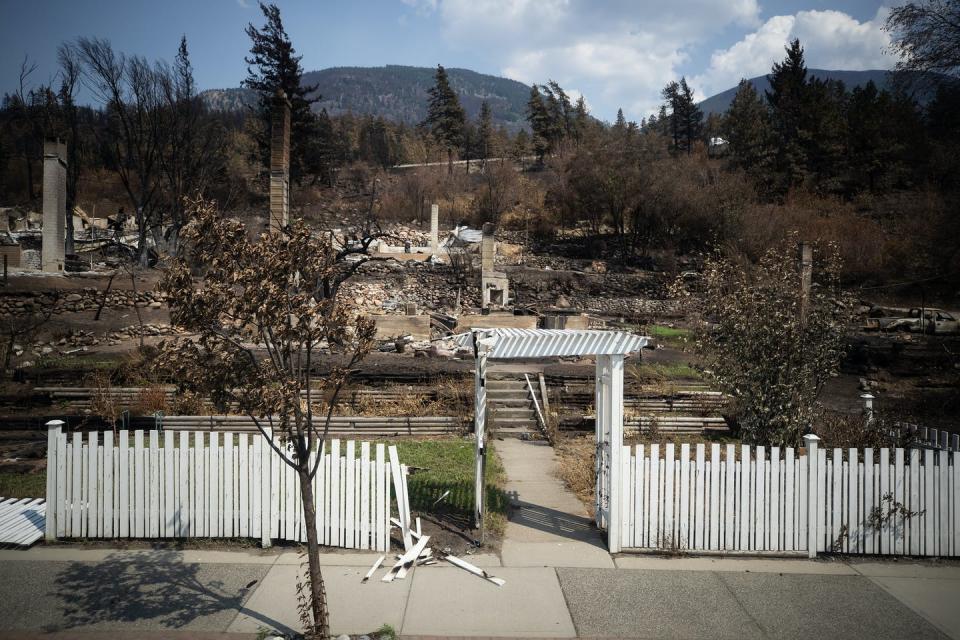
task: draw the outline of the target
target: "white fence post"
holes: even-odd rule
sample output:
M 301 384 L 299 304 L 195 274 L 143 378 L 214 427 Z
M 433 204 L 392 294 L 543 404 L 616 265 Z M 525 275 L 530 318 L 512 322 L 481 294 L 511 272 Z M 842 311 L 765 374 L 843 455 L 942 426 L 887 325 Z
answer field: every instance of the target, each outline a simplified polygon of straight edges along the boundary
M 274 452 L 270 446 L 269 440 L 272 436 L 272 430 L 268 427 L 263 429 L 266 435 L 260 435 L 261 445 L 254 450 L 259 453 L 261 470 L 260 485 L 261 497 L 260 502 L 261 544 L 262 548 L 268 548 L 272 546 L 271 535 L 271 526 L 272 500 L 273 492 L 271 488 L 271 467 L 273 463 Z
M 46 424 L 48 431 L 47 456 L 45 539 L 49 541 L 56 540 L 57 524 L 57 505 L 63 498 L 57 491 L 57 469 L 58 445 L 64 422 L 60 420 L 50 420 Z
M 807 492 L 808 508 L 807 527 L 808 557 L 813 558 L 817 557 L 817 535 L 820 505 L 817 500 L 818 455 L 817 451 L 820 438 L 813 434 L 809 434 L 803 437 L 807 451 L 808 493 Z

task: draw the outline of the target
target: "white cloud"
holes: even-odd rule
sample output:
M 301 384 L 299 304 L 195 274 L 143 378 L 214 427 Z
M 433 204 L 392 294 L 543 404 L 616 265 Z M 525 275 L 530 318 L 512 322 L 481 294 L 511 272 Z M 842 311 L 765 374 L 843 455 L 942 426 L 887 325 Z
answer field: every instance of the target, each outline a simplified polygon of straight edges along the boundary
M 482 47 L 503 75 L 528 83 L 542 83 L 552 78 L 564 86 L 575 86 L 590 98 L 602 117 L 612 118 L 618 106 L 622 106 L 629 117 L 637 119 L 657 106 L 661 87 L 675 77 L 677 67 L 687 60 L 686 49 L 712 32 L 729 25 L 754 26 L 758 23 L 759 7 L 756 0 L 736 0 L 721 4 L 713 0 L 675 0 L 667 5 L 653 0 L 613 0 L 605 3 L 585 0 L 401 0 L 419 11 L 435 12 L 440 19 L 444 39 L 451 48 L 464 50 Z
M 773 63 L 784 58 L 784 47 L 795 38 L 799 38 L 804 49 L 807 67 L 833 69 L 858 70 L 891 68 L 897 61 L 885 52 L 890 43 L 890 37 L 882 28 L 889 10 L 881 7 L 873 19 L 861 22 L 846 14 L 835 10 L 815 11 L 802 11 L 797 14 L 771 17 L 755 31 L 748 34 L 729 48 L 716 51 L 712 54 L 709 69 L 691 80 L 701 95 L 711 95 L 736 85 L 740 78 L 748 78 L 768 73 Z
M 744 36 L 728 48 L 715 50 L 707 68 L 688 80 L 699 98 L 734 85 L 740 79 L 768 72 L 773 62 L 783 58 L 783 46 L 795 36 L 805 45 L 810 66 L 856 69 L 892 66 L 882 51 L 890 39 L 881 29 L 887 12 L 882 8 L 872 20 L 860 22 L 840 11 L 806 11 L 761 20 L 758 0 L 669 0 L 502 0 L 401 0 L 420 15 L 432 14 L 439 18 L 442 36 L 451 50 L 482 51 L 503 75 L 528 83 L 556 80 L 563 86 L 575 86 L 590 98 L 600 117 L 611 119 L 621 105 L 629 119 L 637 119 L 659 108 L 661 87 L 688 70 L 691 55 L 731 30 Z

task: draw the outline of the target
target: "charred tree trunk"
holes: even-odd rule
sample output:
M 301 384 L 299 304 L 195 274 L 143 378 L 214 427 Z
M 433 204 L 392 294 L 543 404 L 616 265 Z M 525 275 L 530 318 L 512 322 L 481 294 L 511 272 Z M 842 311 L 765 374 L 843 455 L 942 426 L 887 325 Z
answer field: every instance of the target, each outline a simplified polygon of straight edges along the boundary
M 319 548 L 316 523 L 316 509 L 313 492 L 312 481 L 309 471 L 309 456 L 297 464 L 301 490 L 301 497 L 307 535 L 308 572 L 310 587 L 310 608 L 313 620 L 313 637 L 324 639 L 329 637 L 329 624 L 327 602 L 324 582 L 321 574 L 319 560 Z

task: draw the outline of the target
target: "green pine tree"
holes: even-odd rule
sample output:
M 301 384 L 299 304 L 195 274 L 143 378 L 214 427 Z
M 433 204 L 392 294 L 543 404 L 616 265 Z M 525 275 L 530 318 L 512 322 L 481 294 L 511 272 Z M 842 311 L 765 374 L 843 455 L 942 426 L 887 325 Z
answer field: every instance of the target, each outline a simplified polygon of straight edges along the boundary
M 692 91 L 684 77 L 680 82 L 672 81 L 665 86 L 661 93 L 665 103 L 663 112 L 666 116 L 666 108 L 670 109 L 669 117 L 667 123 L 669 134 L 672 139 L 674 150 L 690 154 L 696 141 L 702 136 L 703 120 L 703 114 L 695 102 Z
M 724 116 L 723 131 L 730 146 L 730 162 L 734 166 L 743 168 L 756 175 L 766 169 L 769 161 L 772 145 L 768 112 L 765 104 L 752 84 L 742 79 L 729 109 Z
M 308 157 L 315 156 L 307 149 L 315 132 L 316 120 L 310 106 L 321 97 L 315 94 L 316 85 L 304 86 L 302 80 L 301 56 L 297 56 L 283 25 L 278 7 L 273 4 L 265 4 L 261 2 L 259 6 L 266 20 L 264 26 L 258 29 L 251 23 L 246 28 L 246 32 L 251 41 L 250 56 L 245 57 L 248 74 L 242 85 L 258 93 L 259 106 L 258 112 L 263 125 L 258 143 L 261 159 L 265 165 L 269 166 L 269 136 L 272 112 L 278 91 L 283 91 L 291 105 L 291 151 L 290 158 L 292 179 L 299 180 L 304 173 L 317 171 L 319 167 L 308 163 Z
M 787 55 L 783 61 L 774 64 L 768 79 L 771 89 L 766 92 L 766 98 L 771 110 L 771 124 L 778 143 L 778 150 L 775 161 L 775 168 L 782 178 L 783 188 L 787 189 L 800 184 L 805 180 L 808 170 L 808 150 L 810 142 L 810 132 L 804 127 L 810 105 L 810 90 L 804 58 L 804 53 L 799 41 L 795 39 L 786 49 Z
M 581 144 L 586 133 L 589 122 L 589 116 L 584 97 L 581 95 L 578 99 L 574 111 L 574 138 L 578 147 Z
M 477 131 L 477 149 L 484 167 L 486 164 L 486 160 L 493 150 L 493 131 L 491 111 L 488 102 L 482 101 L 478 116 Z
M 447 151 L 448 163 L 448 173 L 453 174 L 453 149 L 458 147 L 462 144 L 466 119 L 464 110 L 460 104 L 457 94 L 451 87 L 447 73 L 442 65 L 438 65 L 436 70 L 434 86 L 428 91 L 429 99 L 427 116 L 424 124 L 430 131 L 434 137 Z
M 622 108 L 618 108 L 616 119 L 614 124 L 614 128 L 618 130 L 626 130 L 626 120 Z
M 552 135 L 552 125 L 550 115 L 538 86 L 534 85 L 531 90 L 527 105 L 527 118 L 532 134 L 532 145 L 538 159 L 538 164 L 542 165 L 545 154 L 549 151 Z

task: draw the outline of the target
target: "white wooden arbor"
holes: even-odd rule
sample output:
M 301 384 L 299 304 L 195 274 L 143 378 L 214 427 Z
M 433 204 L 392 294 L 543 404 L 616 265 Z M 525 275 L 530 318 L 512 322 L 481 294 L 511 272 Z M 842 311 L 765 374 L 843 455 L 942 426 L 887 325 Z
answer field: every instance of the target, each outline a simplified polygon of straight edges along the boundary
M 596 468 L 596 525 L 607 530 L 609 552 L 621 551 L 620 530 L 621 513 L 610 505 L 620 505 L 619 473 L 610 472 L 620 468 L 623 438 L 623 368 L 625 355 L 638 351 L 648 344 L 649 338 L 621 331 L 523 329 L 499 328 L 495 329 L 475 329 L 459 337 L 460 344 L 473 347 L 476 362 L 475 373 L 475 425 L 476 447 L 475 490 L 475 526 L 481 527 L 484 508 L 483 496 L 484 484 L 485 432 L 487 397 L 486 374 L 488 360 L 529 359 L 551 357 L 596 356 L 596 433 L 597 445 Z

